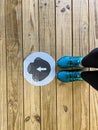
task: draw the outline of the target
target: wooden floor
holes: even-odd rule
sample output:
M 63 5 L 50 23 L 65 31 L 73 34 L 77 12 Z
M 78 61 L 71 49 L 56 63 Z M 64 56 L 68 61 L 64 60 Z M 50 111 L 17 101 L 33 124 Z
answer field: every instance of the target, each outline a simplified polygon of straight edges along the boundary
M 89 51 L 98 46 L 98 0 L 0 0 L 0 130 L 98 130 L 98 92 L 95 90 L 85 82 L 63 83 L 55 79 L 49 85 L 42 87 L 36 87 L 31 85 L 24 79 L 23 74 L 23 61 L 27 56 L 33 52 L 40 51 L 47 52 L 55 58 L 55 61 L 62 56 L 67 55 L 71 55 L 78 56 L 80 55 L 85 56 Z

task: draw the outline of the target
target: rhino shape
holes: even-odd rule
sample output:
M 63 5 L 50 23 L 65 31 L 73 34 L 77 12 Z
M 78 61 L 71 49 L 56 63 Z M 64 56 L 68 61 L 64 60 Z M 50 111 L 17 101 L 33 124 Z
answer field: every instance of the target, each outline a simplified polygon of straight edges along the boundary
M 32 74 L 32 79 L 37 82 L 40 81 L 44 80 L 49 74 L 51 70 L 50 64 L 46 61 L 42 59 L 39 57 L 38 57 L 33 61 L 35 62 L 32 62 L 29 64 L 27 69 L 28 73 Z

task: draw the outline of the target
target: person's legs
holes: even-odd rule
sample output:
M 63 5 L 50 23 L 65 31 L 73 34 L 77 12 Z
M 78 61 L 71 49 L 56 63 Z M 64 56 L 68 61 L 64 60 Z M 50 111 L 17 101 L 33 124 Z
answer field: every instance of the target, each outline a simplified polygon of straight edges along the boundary
M 78 68 L 89 67 L 93 67 L 98 68 L 98 48 L 96 48 L 93 50 L 87 55 L 85 57 L 81 56 L 76 57 L 70 56 L 65 56 L 60 58 L 57 62 L 58 67 L 63 68 L 80 67 Z
M 81 77 L 93 87 L 97 90 L 98 90 L 98 71 L 85 71 L 81 73 Z
M 85 67 L 93 67 L 98 68 L 98 48 L 96 48 L 93 50 L 87 55 L 82 59 L 81 64 Z
M 97 90 L 98 90 L 98 71 L 60 71 L 57 73 L 57 77 L 60 81 L 68 83 L 68 82 L 79 81 L 85 80 L 87 82 L 93 87 Z
M 57 61 L 57 65 L 62 68 L 81 67 L 79 68 L 84 67 L 93 67 L 98 68 L 98 48 L 96 48 L 89 53 L 89 54 L 84 57 L 80 56 L 79 57 L 65 56 L 61 58 Z M 57 77 L 60 81 L 65 82 L 79 81 L 84 80 L 87 82 L 97 90 L 98 90 L 98 71 L 60 71 L 57 73 Z

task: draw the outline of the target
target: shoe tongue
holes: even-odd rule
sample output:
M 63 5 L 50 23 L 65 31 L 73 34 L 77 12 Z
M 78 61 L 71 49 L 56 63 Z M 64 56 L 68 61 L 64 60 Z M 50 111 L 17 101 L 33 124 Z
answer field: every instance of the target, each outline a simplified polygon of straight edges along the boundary
M 81 73 L 81 77 L 93 87 L 97 90 L 98 90 L 98 71 L 85 71 Z

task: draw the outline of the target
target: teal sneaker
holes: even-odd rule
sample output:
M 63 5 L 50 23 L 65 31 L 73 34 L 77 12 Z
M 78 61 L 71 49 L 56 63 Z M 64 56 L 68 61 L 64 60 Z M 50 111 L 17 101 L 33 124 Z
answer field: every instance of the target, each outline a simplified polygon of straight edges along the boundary
M 83 80 L 81 76 L 81 72 L 84 72 L 82 71 L 61 71 L 57 73 L 57 77 L 60 81 L 65 82 L 79 81 L 82 81 Z
M 65 57 L 61 57 L 57 62 L 58 67 L 63 68 L 68 68 L 75 67 L 79 67 L 80 68 L 81 67 L 82 69 L 83 65 L 82 67 L 81 62 L 83 58 L 82 56 L 77 57 L 67 56 L 63 56 Z

